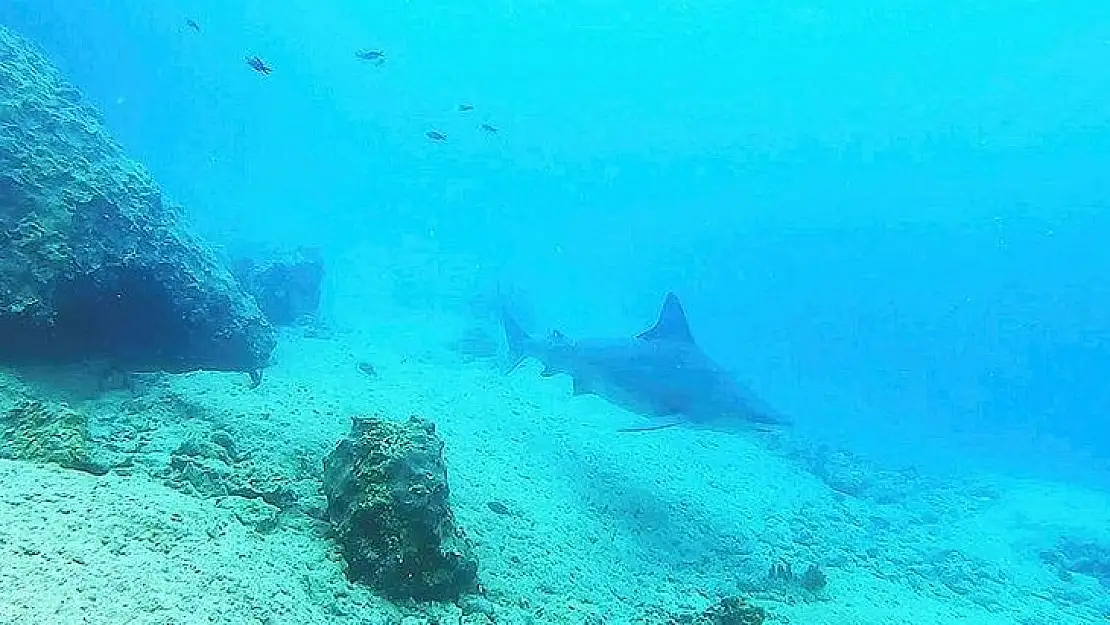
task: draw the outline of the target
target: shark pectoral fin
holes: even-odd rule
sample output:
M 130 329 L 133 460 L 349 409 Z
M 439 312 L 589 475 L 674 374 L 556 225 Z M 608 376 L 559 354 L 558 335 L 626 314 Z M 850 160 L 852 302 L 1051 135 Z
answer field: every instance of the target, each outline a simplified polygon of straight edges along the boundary
M 680 422 L 677 421 L 653 426 L 648 426 L 636 428 L 621 428 L 616 431 L 620 433 L 630 433 L 654 431 L 670 428 L 680 425 Z
M 587 394 L 593 394 L 593 389 L 586 379 L 581 377 L 575 377 L 573 381 L 573 387 L 572 392 L 575 396 Z

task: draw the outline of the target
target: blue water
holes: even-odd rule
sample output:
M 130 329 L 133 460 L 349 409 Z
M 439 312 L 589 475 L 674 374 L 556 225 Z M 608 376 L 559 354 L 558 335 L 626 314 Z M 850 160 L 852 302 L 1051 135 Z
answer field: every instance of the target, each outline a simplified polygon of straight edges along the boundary
M 1110 439 L 1107 431 L 1110 311 L 1105 239 L 1110 155 L 1110 73 L 1105 68 L 1110 10 L 1092 2 L 903 3 L 881 8 L 866 3 L 644 4 L 570 1 L 553 5 L 481 2 L 464 6 L 342 2 L 61 2 L 10 0 L 0 7 L 0 19 L 35 39 L 100 109 L 116 137 L 156 175 L 204 232 L 218 241 L 242 239 L 318 244 L 334 251 L 358 244 L 426 240 L 443 254 L 469 253 L 529 290 L 538 307 L 579 334 L 606 334 L 643 318 L 668 288 L 682 293 L 712 351 L 807 426 L 872 449 L 923 436 L 937 441 L 926 456 L 979 457 L 1018 470 L 1090 473 L 1102 469 Z M 261 54 L 276 70 L 264 79 L 244 66 L 246 54 Z M 387 62 L 379 67 L 354 59 L 354 50 L 386 50 Z M 1076 469 L 1063 448 L 1097 459 Z M 1062 440 L 1050 453 L 1014 453 L 1039 449 L 1045 439 Z M 450 135 L 443 145 L 423 138 L 431 128 Z M 501 129 L 495 136 L 476 128 L 485 121 Z
M 320 245 L 332 259 L 347 259 L 364 247 L 428 250 L 447 265 L 461 258 L 484 274 L 525 289 L 540 319 L 575 336 L 612 335 L 647 327 L 665 291 L 680 293 L 703 347 L 794 420 L 803 437 L 853 450 L 890 466 L 912 466 L 942 473 L 985 470 L 1110 488 L 1110 176 L 1110 5 L 1097 2 L 784 2 L 480 1 L 448 3 L 331 1 L 4 0 L 0 21 L 34 40 L 101 111 L 111 132 L 183 206 L 195 227 L 216 246 L 249 241 Z M 258 54 L 274 68 L 268 77 L 249 71 L 243 56 Z M 387 52 L 381 67 L 354 58 L 366 47 Z M 332 312 L 353 314 L 363 303 L 335 297 Z M 447 142 L 428 141 L 431 129 L 447 134 Z

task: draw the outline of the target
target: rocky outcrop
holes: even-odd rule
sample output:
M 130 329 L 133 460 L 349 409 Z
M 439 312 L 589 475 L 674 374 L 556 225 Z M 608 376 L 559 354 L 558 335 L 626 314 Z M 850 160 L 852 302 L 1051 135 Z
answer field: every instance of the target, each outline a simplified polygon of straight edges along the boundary
M 458 599 L 461 594 L 477 590 L 477 563 L 470 543 L 456 525 L 448 500 L 449 490 L 443 456 L 443 444 L 431 422 L 413 416 L 407 422 L 395 422 L 379 418 L 355 418 L 351 432 L 325 460 L 324 486 L 328 501 L 328 513 L 348 565 L 348 573 L 352 580 L 365 583 L 390 598 L 409 598 L 422 601 Z
M 129 371 L 159 370 L 178 372 L 199 369 L 254 371 L 266 366 L 275 342 L 274 332 L 255 303 L 214 256 L 185 226 L 150 175 L 139 165 L 126 157 L 76 90 L 66 83 L 43 55 L 25 40 L 0 26 L 0 362 L 42 361 L 67 362 L 101 359 Z

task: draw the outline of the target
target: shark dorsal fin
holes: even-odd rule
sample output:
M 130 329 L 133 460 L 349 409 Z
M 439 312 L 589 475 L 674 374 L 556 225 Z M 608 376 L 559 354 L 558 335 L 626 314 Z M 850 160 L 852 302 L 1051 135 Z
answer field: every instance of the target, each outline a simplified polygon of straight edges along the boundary
M 694 343 L 684 311 L 680 302 L 674 293 L 668 293 L 665 299 L 657 321 L 651 328 L 639 334 L 637 338 L 648 341 L 667 341 L 689 343 Z

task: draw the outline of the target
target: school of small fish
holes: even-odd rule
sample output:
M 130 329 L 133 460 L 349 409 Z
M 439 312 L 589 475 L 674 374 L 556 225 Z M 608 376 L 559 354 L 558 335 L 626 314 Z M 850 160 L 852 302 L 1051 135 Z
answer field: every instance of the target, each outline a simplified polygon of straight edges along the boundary
M 356 51 L 354 57 L 378 67 L 386 63 L 386 51 L 378 48 L 367 48 Z M 260 75 L 267 76 L 273 72 L 273 68 L 260 56 L 247 54 L 245 58 L 247 66 Z M 437 129 L 430 129 L 424 134 L 427 140 L 436 143 L 442 143 L 448 141 L 449 135 Z M 499 128 L 487 122 L 483 122 L 476 127 L 484 133 L 492 135 L 500 132 Z M 198 34 L 202 32 L 199 22 L 193 18 L 186 18 L 184 22 L 186 27 Z M 457 109 L 460 114 L 467 114 L 475 111 L 475 106 L 468 102 L 463 102 L 458 105 Z

